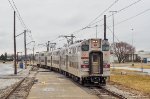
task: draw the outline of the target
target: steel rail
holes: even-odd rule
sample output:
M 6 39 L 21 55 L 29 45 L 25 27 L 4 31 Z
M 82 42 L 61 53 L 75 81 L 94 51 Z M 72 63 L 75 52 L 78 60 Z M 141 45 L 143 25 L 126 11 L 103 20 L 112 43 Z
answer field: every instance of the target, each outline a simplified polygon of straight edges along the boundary
M 124 96 L 119 94 L 108 89 L 102 86 L 99 88 L 101 88 L 105 91 L 116 97 L 120 99 L 128 99 Z
M 9 98 L 15 91 L 21 84 L 25 79 L 27 77 L 23 78 L 21 81 L 20 80 L 14 88 L 13 86 L 13 89 L 9 92 L 8 93 L 5 97 L 5 99 L 9 99 Z

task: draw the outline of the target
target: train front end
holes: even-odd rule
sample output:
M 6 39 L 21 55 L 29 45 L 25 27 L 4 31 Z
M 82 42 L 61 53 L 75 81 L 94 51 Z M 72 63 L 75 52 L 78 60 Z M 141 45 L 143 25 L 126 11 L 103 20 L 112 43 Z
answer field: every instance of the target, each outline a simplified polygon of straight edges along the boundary
M 110 69 L 109 56 L 110 58 L 109 44 L 107 40 L 95 39 L 89 39 L 89 40 L 82 42 L 82 47 L 81 45 L 82 52 L 81 56 L 82 62 L 81 69 L 84 76 L 82 78 L 82 83 L 84 84 L 97 86 L 101 86 L 106 84 L 106 80 L 110 75 Z

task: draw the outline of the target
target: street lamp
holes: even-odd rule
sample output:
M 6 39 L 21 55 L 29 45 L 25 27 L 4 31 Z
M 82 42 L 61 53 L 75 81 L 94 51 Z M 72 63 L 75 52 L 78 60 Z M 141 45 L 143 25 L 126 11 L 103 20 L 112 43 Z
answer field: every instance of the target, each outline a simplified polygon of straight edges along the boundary
M 132 66 L 134 66 L 134 54 L 133 41 L 133 31 L 134 29 L 133 28 L 131 29 L 132 33 Z
M 113 64 L 112 64 L 114 68 L 114 56 L 115 50 L 115 46 L 114 41 L 115 43 L 114 38 L 114 31 L 115 33 L 114 24 L 115 26 L 114 17 L 114 13 L 117 13 L 117 11 L 110 11 L 110 13 L 112 13 L 113 26 Z
M 34 44 L 33 49 L 29 49 L 33 51 L 33 57 L 32 55 L 33 59 L 33 66 L 34 64 L 34 51 L 35 47 L 34 49 L 35 45 L 35 41 L 30 41 L 32 42 L 27 43 L 27 45 L 33 42 Z M 31 60 L 30 63 L 31 65 Z

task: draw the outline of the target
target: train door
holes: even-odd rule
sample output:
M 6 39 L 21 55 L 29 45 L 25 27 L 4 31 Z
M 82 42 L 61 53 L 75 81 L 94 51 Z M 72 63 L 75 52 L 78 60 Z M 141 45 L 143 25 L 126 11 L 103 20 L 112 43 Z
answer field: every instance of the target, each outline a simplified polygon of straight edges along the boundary
M 66 69 L 68 72 L 68 55 L 66 55 Z
M 52 66 L 52 55 L 51 57 L 51 68 Z
M 47 57 L 45 57 L 45 66 L 47 66 Z
M 60 53 L 59 61 L 59 65 L 58 63 L 59 69 L 60 70 L 61 70 L 62 62 L 62 58 L 63 58 Z
M 40 66 L 41 64 L 41 58 L 40 56 L 38 62 Z
M 103 74 L 103 56 L 102 52 L 91 52 L 90 55 L 90 59 L 89 57 L 90 61 L 89 59 L 90 70 L 90 74 Z

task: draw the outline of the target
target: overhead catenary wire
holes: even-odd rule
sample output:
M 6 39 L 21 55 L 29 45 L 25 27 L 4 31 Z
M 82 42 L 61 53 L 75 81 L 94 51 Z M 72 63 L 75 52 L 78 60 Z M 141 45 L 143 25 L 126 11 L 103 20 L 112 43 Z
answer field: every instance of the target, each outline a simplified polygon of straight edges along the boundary
M 116 26 L 130 20 L 135 18 L 149 11 L 150 11 L 150 8 L 147 9 L 135 15 L 121 21 L 115 24 L 115 26 Z M 105 24 L 100 24 L 102 25 L 97 25 L 99 26 L 103 26 Z M 110 25 L 108 29 L 111 29 L 109 28 L 113 26 L 111 26 Z
M 27 27 L 24 22 L 21 16 L 17 7 L 16 6 L 14 1 L 12 0 L 12 4 L 10 0 L 8 0 L 9 3 L 12 9 L 17 12 L 17 16 L 20 22 L 25 29 L 27 29 Z
M 68 34 L 74 34 L 79 32 L 85 29 L 89 26 L 91 26 L 92 23 L 100 17 L 107 11 L 116 4 L 119 0 L 115 0 L 111 5 L 110 4 L 108 8 L 107 8 L 101 13 L 93 20 L 86 26 L 85 27 L 75 31 L 71 33 Z
M 114 25 L 118 25 L 127 21 L 135 18 L 138 17 L 138 16 L 143 14 L 149 11 L 150 11 L 150 7 L 149 9 L 147 9 L 133 16 L 123 20 L 123 21 L 117 23 Z
M 100 14 L 93 20 L 87 25 L 89 26 L 91 24 L 100 17 L 107 11 L 116 4 L 119 0 L 116 0 L 107 8 Z
M 147 9 L 133 16 L 123 20 L 124 21 L 121 21 L 115 24 L 115 26 L 116 26 L 130 20 L 135 18 L 138 17 L 138 16 L 143 14 L 149 11 L 150 11 L 150 8 Z M 107 29 L 111 32 L 113 31 L 109 28 L 112 27 L 107 25 Z M 119 43 L 119 40 L 116 36 L 115 34 L 115 37 Z M 97 26 L 100 26 L 98 27 L 105 25 L 103 24 Z M 91 27 L 92 28 L 95 26 Z
M 108 27 L 110 26 L 106 25 L 108 30 L 113 34 L 113 31 Z M 120 41 L 114 33 L 114 35 L 115 37 L 118 42 L 120 42 Z
M 27 29 L 27 27 L 24 22 L 22 18 L 18 9 L 16 6 L 15 2 L 13 1 L 15 0 L 12 0 L 14 6 L 17 12 L 19 17 L 20 17 L 20 21 L 21 20 L 23 25 L 25 26 L 23 27 Z
M 119 13 L 123 11 L 136 4 L 140 2 L 141 1 L 143 0 L 138 0 L 122 8 L 115 13 L 114 14 L 114 15 Z M 105 19 L 101 19 L 91 24 L 90 26 L 98 23 L 104 20 Z M 112 16 L 112 14 L 108 16 L 106 17 L 108 18 Z
M 16 14 L 18 19 L 19 19 L 20 22 L 22 26 L 26 31 L 27 29 L 27 32 L 29 32 L 28 29 L 29 30 L 26 25 L 22 18 L 20 13 L 14 1 L 15 0 L 8 0 L 9 3 L 12 9 L 18 13 Z M 27 34 L 31 39 L 33 42 L 33 37 L 31 33 L 29 34 L 31 35 Z M 11 1 L 12 1 L 12 2 L 11 3 Z
M 69 34 L 76 34 L 86 29 L 90 26 L 94 25 L 94 24 L 97 24 L 99 22 L 103 21 L 104 19 L 101 19 L 102 20 L 96 21 L 96 22 L 93 21 L 97 20 L 99 17 L 101 17 L 106 11 L 108 11 L 110 8 L 115 5 L 119 0 L 116 0 L 107 8 L 100 14 L 85 27 L 68 34 L 69 35 Z M 142 0 L 138 0 L 120 9 L 120 10 L 117 11 L 117 13 L 114 14 L 117 14 L 127 9 L 128 8 L 140 2 L 140 1 L 142 1 Z M 112 14 L 106 17 L 108 18 L 112 16 Z M 103 26 L 103 24 L 102 25 L 98 25 L 98 26 Z M 94 22 L 94 23 L 93 23 Z
M 115 26 L 116 26 L 130 20 L 135 18 L 138 17 L 138 16 L 143 14 L 149 11 L 150 11 L 150 8 L 147 9 L 133 16 L 123 20 L 123 21 L 116 23 Z M 109 28 L 112 27 L 107 25 L 107 30 L 108 28 L 111 33 L 112 33 L 112 30 Z M 116 36 L 115 34 L 115 37 L 119 43 L 119 40 Z M 97 25 L 99 26 L 103 26 L 103 24 L 101 25 Z M 93 25 L 93 27 L 94 27 L 94 26 Z
M 123 21 L 116 23 L 115 26 L 119 25 L 120 24 L 135 18 L 138 17 L 138 16 L 143 14 L 149 11 L 150 11 L 150 7 L 149 9 L 147 9 L 133 16 L 123 20 Z M 112 27 L 107 25 L 107 30 L 108 28 L 111 33 L 112 33 L 112 30 L 109 28 Z M 115 34 L 115 38 L 116 38 L 118 42 L 120 42 L 118 38 L 117 38 Z
M 138 0 L 132 3 L 127 6 L 126 6 L 123 8 L 117 11 L 116 14 L 124 10 L 125 10 L 130 7 L 140 2 L 141 1 L 143 0 Z

